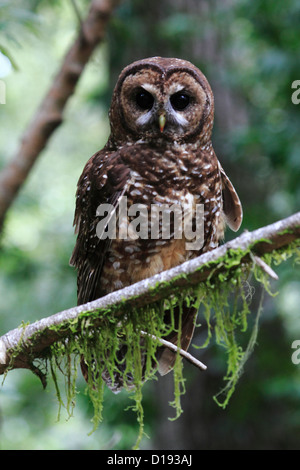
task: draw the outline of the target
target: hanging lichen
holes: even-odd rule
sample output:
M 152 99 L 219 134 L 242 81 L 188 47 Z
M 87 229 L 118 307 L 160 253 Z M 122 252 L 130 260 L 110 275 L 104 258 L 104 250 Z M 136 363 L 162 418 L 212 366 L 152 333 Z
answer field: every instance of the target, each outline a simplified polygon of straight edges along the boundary
M 140 309 L 133 309 L 117 316 L 111 315 L 111 312 L 100 312 L 105 319 L 101 323 L 101 327 L 96 328 L 88 315 L 81 317 L 80 334 L 76 326 L 74 337 L 70 337 L 54 344 L 51 348 L 51 352 L 49 361 L 51 373 L 53 378 L 60 407 L 64 405 L 70 415 L 73 411 L 76 391 L 74 379 L 77 374 L 78 365 L 82 356 L 88 365 L 88 392 L 94 408 L 93 429 L 96 429 L 102 417 L 105 382 L 102 376 L 104 372 L 110 376 L 113 383 L 116 373 L 121 374 L 124 386 L 132 395 L 134 402 L 132 409 L 136 412 L 139 425 L 139 432 L 136 445 L 137 447 L 144 433 L 144 415 L 142 403 L 142 386 L 144 382 L 152 378 L 155 372 L 157 349 L 160 345 L 159 341 L 154 339 L 168 335 L 174 328 L 175 322 L 173 310 L 173 303 L 179 303 L 172 298 Z M 174 369 L 174 383 L 175 389 L 173 405 L 176 409 L 176 417 L 181 413 L 180 397 L 182 393 L 181 386 L 183 382 L 181 358 L 177 357 Z M 63 373 L 65 378 L 66 396 L 66 404 L 63 403 L 56 376 L 59 371 Z M 171 311 L 171 325 L 166 325 L 163 320 L 166 307 Z M 118 351 L 126 345 L 126 355 L 122 358 L 118 358 Z M 178 331 L 178 340 L 180 340 L 181 328 L 181 322 L 179 322 Z M 142 336 L 140 332 L 148 332 Z
M 227 358 L 227 368 L 224 378 L 226 385 L 214 398 L 220 406 L 225 407 L 233 393 L 246 361 L 250 355 L 256 342 L 259 318 L 262 308 L 262 299 L 245 349 L 237 342 L 237 336 L 247 331 L 252 289 L 249 283 L 251 273 L 267 292 L 271 293 L 267 274 L 257 264 L 243 263 L 246 255 L 251 255 L 251 249 L 245 251 L 239 250 L 229 250 L 223 259 L 209 265 L 211 272 L 209 278 L 204 282 L 192 288 L 182 290 L 176 287 L 168 298 L 141 308 L 134 308 L 117 311 L 112 308 L 105 310 L 80 315 L 74 322 L 74 334 L 52 346 L 48 358 L 60 405 L 64 405 L 71 416 L 73 412 L 76 396 L 76 381 L 78 366 L 83 355 L 88 366 L 88 392 L 94 407 L 93 429 L 97 428 L 102 416 L 105 383 L 102 376 L 105 370 L 114 381 L 115 373 L 121 374 L 125 386 L 133 400 L 132 408 L 136 411 L 139 430 L 135 447 L 137 448 L 144 433 L 144 415 L 142 403 L 142 391 L 143 383 L 152 378 L 155 374 L 157 348 L 161 346 L 157 338 L 166 337 L 177 325 L 178 347 L 180 346 L 181 328 L 181 314 L 175 323 L 174 312 L 177 306 L 182 313 L 182 303 L 192 304 L 203 311 L 208 333 L 207 338 L 201 347 L 207 347 L 213 336 L 218 345 L 224 348 Z M 177 350 L 175 365 L 173 372 L 174 380 L 174 400 L 170 403 L 175 409 L 175 420 L 182 412 L 180 399 L 186 388 L 183 372 L 182 358 Z M 289 248 L 262 256 L 264 261 L 270 265 L 273 261 L 277 264 L 296 253 L 299 261 L 299 250 L 296 244 L 291 244 Z M 66 403 L 62 403 L 61 395 L 56 377 L 60 370 L 65 377 Z M 167 308 L 171 313 L 171 321 L 167 326 L 164 322 L 164 313 Z M 124 345 L 127 349 L 124 358 L 120 359 L 118 352 Z M 96 327 L 94 319 L 101 315 L 101 324 Z

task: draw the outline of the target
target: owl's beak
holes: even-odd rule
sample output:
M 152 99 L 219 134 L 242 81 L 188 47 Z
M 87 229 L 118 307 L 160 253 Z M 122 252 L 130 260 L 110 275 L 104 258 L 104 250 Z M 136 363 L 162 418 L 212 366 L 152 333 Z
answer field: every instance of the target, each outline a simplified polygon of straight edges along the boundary
M 166 119 L 165 114 L 160 114 L 159 117 L 159 124 L 160 132 L 162 133 L 164 130 L 166 122 Z

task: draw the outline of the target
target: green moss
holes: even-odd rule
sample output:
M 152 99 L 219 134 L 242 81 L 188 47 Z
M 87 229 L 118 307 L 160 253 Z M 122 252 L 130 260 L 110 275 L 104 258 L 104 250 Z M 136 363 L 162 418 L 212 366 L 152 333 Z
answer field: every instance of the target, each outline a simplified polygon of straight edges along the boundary
M 247 331 L 252 289 L 248 281 L 251 273 L 268 293 L 272 293 L 270 289 L 268 276 L 258 265 L 249 263 L 251 249 L 244 250 L 230 250 L 223 258 L 199 269 L 211 268 L 211 273 L 207 281 L 188 289 L 174 288 L 171 296 L 159 302 L 155 302 L 142 308 L 129 308 L 124 305 L 81 315 L 72 323 L 73 335 L 53 345 L 47 360 L 56 387 L 59 404 L 65 407 L 70 415 L 73 413 L 76 395 L 76 379 L 80 361 L 83 356 L 88 366 L 88 377 L 87 382 L 88 392 L 94 407 L 93 430 L 97 427 L 102 419 L 103 403 L 105 383 L 102 376 L 105 371 L 114 383 L 116 373 L 120 375 L 133 401 L 132 407 L 136 412 L 139 425 L 139 431 L 135 448 L 138 447 L 144 433 L 144 415 L 142 403 L 142 388 L 145 381 L 153 378 L 155 374 L 157 348 L 161 345 L 155 338 L 166 337 L 177 325 L 178 345 L 180 344 L 181 328 L 181 315 L 183 303 L 192 304 L 197 308 L 202 307 L 209 335 L 201 347 L 206 347 L 213 338 L 224 349 L 227 360 L 227 368 L 224 378 L 226 384 L 214 398 L 220 406 L 225 407 L 231 398 L 246 361 L 253 350 L 257 336 L 259 319 L 262 309 L 262 300 L 257 313 L 247 346 L 243 349 L 236 338 Z M 175 409 L 175 419 L 182 413 L 180 399 L 186 388 L 182 359 L 178 352 L 173 373 L 174 379 L 174 400 L 170 403 Z M 297 242 L 290 246 L 263 256 L 264 261 L 269 265 L 273 262 L 277 264 L 296 254 L 299 263 L 299 250 Z M 66 403 L 63 403 L 56 376 L 60 372 L 64 375 L 66 392 Z M 171 312 L 171 321 L 169 325 L 164 324 L 164 313 L 167 309 Z M 123 359 L 119 357 L 118 350 L 125 345 L 127 350 Z M 101 314 L 101 327 L 94 327 L 94 320 Z M 175 309 L 179 306 L 179 320 L 175 322 Z M 157 285 L 153 290 L 154 295 L 161 287 Z M 141 337 L 141 331 L 147 332 L 146 336 Z
M 69 337 L 65 340 L 55 343 L 51 348 L 49 359 L 49 366 L 55 385 L 60 409 L 63 405 L 71 415 L 76 393 L 75 381 L 79 362 L 82 356 L 88 366 L 87 386 L 89 395 L 94 407 L 93 431 L 102 419 L 103 402 L 105 382 L 101 376 L 105 372 L 114 384 L 116 374 L 121 375 L 124 386 L 131 393 L 134 400 L 132 407 L 137 412 L 137 419 L 140 426 L 136 445 L 137 447 L 144 433 L 144 415 L 142 403 L 142 386 L 145 381 L 151 379 L 155 373 L 156 359 L 155 355 L 160 343 L 152 337 L 160 338 L 167 335 L 173 328 L 163 322 L 165 308 L 171 309 L 171 325 L 175 324 L 173 312 L 174 299 L 168 300 L 153 304 L 140 309 L 133 309 L 128 312 L 123 312 L 117 316 L 113 316 L 110 311 L 99 312 L 104 319 L 101 323 L 101 327 L 94 328 L 90 315 L 83 314 L 76 322 L 80 322 L 80 326 L 74 324 L 74 337 Z M 182 379 L 182 369 L 176 360 L 175 368 L 176 372 L 174 376 L 176 404 L 174 404 L 177 414 L 179 414 L 180 401 L 178 397 L 179 383 Z M 58 372 L 62 372 L 65 377 L 67 403 L 63 404 L 56 376 Z M 118 351 L 126 344 L 126 353 L 123 359 L 119 357 Z M 141 331 L 147 332 L 146 336 L 141 337 Z

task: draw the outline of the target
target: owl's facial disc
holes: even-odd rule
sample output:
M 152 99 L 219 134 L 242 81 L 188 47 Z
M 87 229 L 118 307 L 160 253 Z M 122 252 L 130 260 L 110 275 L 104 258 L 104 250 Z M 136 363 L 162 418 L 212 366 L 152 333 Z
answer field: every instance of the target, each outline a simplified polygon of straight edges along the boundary
M 120 105 L 124 123 L 130 132 L 135 135 L 137 140 L 142 138 L 153 139 L 164 139 L 171 141 L 182 139 L 197 131 L 201 122 L 203 115 L 207 110 L 207 95 L 199 81 L 191 74 L 185 71 L 179 71 L 170 74 L 166 77 L 162 74 L 155 71 L 146 69 L 126 77 L 122 84 L 120 100 Z

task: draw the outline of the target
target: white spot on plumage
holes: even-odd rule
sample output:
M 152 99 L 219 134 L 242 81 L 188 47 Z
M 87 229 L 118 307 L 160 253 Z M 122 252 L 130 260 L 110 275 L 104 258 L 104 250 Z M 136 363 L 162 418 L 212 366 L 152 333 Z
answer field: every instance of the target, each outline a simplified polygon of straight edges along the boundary
M 123 282 L 119 280 L 118 280 L 114 281 L 115 290 L 116 289 L 121 289 L 123 286 Z
M 130 194 L 133 196 L 140 196 L 142 195 L 141 191 L 137 189 L 132 189 L 134 190 L 130 191 Z

